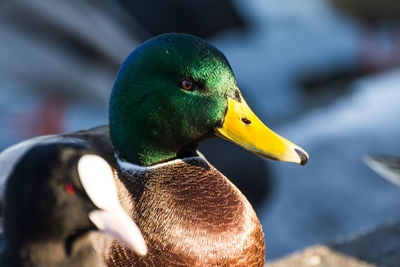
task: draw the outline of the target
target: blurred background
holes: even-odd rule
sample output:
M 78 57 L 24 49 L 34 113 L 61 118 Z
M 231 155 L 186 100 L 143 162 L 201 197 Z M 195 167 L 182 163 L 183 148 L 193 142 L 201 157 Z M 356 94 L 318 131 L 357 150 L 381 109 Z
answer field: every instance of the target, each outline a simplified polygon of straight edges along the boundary
M 400 155 L 400 2 L 396 0 L 367 1 L 359 0 L 192 0 L 153 0 L 141 1 L 83 0 L 63 1 L 41 0 L 5 0 L 0 2 L 0 144 L 1 150 L 19 141 L 38 135 L 66 132 L 107 124 L 107 108 L 109 95 L 120 64 L 131 51 L 146 39 L 163 32 L 186 32 L 205 38 L 223 52 L 230 62 L 245 99 L 260 118 L 272 129 L 305 149 L 310 155 L 310 162 L 304 167 L 292 164 L 267 161 L 223 140 L 209 140 L 200 146 L 200 151 L 241 189 L 255 207 L 265 231 L 268 260 L 273 260 L 295 251 L 317 243 L 328 243 L 400 219 L 400 190 L 379 177 L 366 167 L 361 158 L 368 154 Z

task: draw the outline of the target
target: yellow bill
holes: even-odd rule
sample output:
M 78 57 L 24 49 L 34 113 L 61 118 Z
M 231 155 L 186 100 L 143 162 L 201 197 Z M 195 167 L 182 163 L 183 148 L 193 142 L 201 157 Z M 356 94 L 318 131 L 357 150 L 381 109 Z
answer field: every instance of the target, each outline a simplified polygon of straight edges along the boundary
M 236 101 L 228 97 L 228 108 L 222 126 L 215 129 L 216 135 L 235 143 L 256 154 L 262 157 L 274 160 L 282 161 L 293 162 L 303 165 L 307 164 L 308 154 L 301 148 L 270 130 L 267 126 L 263 124 L 259 118 L 255 115 L 245 102 L 243 98 L 241 98 L 241 102 Z

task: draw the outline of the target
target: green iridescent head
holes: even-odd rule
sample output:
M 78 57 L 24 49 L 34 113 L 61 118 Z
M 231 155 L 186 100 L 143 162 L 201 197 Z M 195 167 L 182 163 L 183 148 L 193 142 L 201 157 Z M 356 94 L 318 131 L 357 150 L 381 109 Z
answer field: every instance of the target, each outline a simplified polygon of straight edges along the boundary
M 213 134 L 215 127 L 221 125 L 227 108 L 227 96 L 237 99 L 239 94 L 234 75 L 228 62 L 224 55 L 213 46 L 203 40 L 191 35 L 183 34 L 164 34 L 149 40 L 133 51 L 123 63 L 113 88 L 109 110 L 110 130 L 113 143 L 120 155 L 129 161 L 143 165 L 150 165 L 192 153 L 199 141 Z
M 199 141 L 211 136 L 217 135 L 235 143 L 263 157 L 276 160 L 296 162 L 302 164 L 307 163 L 308 155 L 302 149 L 268 129 L 249 108 L 239 92 L 233 72 L 225 56 L 212 45 L 194 36 L 185 34 L 163 34 L 144 43 L 130 54 L 123 64 L 114 85 L 109 105 L 109 118 L 111 139 L 119 156 L 131 162 L 147 166 L 185 156 L 194 155 Z

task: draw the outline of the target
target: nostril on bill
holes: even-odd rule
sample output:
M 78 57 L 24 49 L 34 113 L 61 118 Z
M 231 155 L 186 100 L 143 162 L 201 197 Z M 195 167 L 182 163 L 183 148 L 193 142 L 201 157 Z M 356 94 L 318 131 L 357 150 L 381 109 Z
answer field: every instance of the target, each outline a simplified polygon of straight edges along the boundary
M 247 117 L 243 117 L 242 119 L 241 117 L 241 121 L 247 125 L 250 125 L 252 123 Z

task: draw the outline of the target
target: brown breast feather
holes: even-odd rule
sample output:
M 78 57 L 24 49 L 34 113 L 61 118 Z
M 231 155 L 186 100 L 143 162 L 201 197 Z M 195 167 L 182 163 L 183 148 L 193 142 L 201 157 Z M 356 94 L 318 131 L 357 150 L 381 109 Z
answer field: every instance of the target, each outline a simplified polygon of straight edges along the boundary
M 174 161 L 174 164 L 164 164 L 159 167 L 140 171 L 120 170 L 118 184 L 120 200 L 139 226 L 146 240 L 150 253 L 144 257 L 138 256 L 115 241 L 108 238 L 102 246 L 102 255 L 108 266 L 263 266 L 265 253 L 264 238 L 260 224 L 253 209 L 247 200 L 232 183 L 212 166 L 202 159 L 198 157 L 187 159 L 183 161 Z
M 250 204 L 240 191 L 223 175 L 205 160 L 200 157 L 196 157 L 173 161 L 174 164 L 161 164 L 154 168 L 140 168 L 135 171 L 120 168 L 113 156 L 112 148 L 108 133 L 108 126 L 75 133 L 75 137 L 85 140 L 93 150 L 106 158 L 115 169 L 117 187 L 121 203 L 141 229 L 149 249 L 149 253 L 144 257 L 138 256 L 110 237 L 100 234 L 93 234 L 94 245 L 103 258 L 106 265 L 118 267 L 135 266 L 263 266 L 265 259 L 265 250 L 264 237 L 260 223 Z

